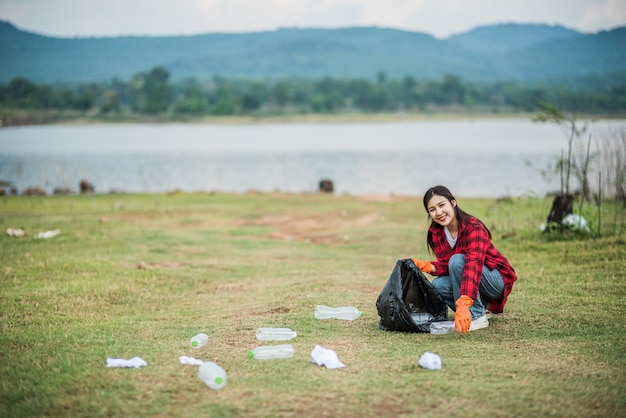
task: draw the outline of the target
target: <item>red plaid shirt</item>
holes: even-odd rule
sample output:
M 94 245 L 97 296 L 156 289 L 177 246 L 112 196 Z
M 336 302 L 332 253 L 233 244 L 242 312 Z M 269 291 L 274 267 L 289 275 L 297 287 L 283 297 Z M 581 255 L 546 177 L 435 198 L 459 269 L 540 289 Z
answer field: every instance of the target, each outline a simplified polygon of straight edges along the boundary
M 448 262 L 453 254 L 465 254 L 465 265 L 460 290 L 460 295 L 466 295 L 475 300 L 478 292 L 483 266 L 487 266 L 491 270 L 498 269 L 504 281 L 504 290 L 503 297 L 498 300 L 483 301 L 493 313 L 498 313 L 502 312 L 507 299 L 517 278 L 516 273 L 507 260 L 494 246 L 484 225 L 477 219 L 472 217 L 466 225 L 459 222 L 457 240 L 454 248 L 451 248 L 446 238 L 444 227 L 434 223 L 430 228 L 434 245 L 434 253 L 438 260 L 432 263 L 436 269 L 437 276 L 448 276 Z

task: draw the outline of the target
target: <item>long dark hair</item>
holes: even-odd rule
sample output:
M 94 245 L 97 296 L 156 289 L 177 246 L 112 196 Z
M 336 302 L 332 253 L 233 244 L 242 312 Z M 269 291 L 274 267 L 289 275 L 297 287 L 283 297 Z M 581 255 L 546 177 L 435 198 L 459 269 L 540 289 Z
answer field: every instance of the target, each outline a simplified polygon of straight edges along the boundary
M 427 205 L 431 198 L 435 195 L 443 197 L 451 203 L 456 200 L 455 198 L 447 187 L 441 185 L 437 185 L 428 189 L 424 195 L 423 200 L 424 207 L 428 215 L 428 209 Z M 482 221 L 463 211 L 459 206 L 458 203 L 454 206 L 455 214 L 457 221 L 461 224 L 465 224 L 472 218 L 477 219 L 486 229 L 490 239 L 491 239 L 491 234 L 489 230 Z M 434 250 L 434 242 L 433 242 L 431 229 L 429 228 L 427 235 L 427 244 L 429 251 Z M 439 225 L 429 216 L 431 220 L 430 226 Z

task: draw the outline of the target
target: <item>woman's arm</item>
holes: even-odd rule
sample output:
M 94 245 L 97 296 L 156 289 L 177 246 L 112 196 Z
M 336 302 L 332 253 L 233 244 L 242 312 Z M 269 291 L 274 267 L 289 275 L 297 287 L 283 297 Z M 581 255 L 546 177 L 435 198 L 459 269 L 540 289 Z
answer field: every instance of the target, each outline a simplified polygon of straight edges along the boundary
M 477 221 L 468 224 L 461 239 L 461 243 L 457 241 L 457 245 L 461 244 L 465 256 L 465 261 L 463 277 L 460 289 L 460 294 L 469 296 L 472 300 L 476 299 L 478 292 L 484 264 L 485 255 L 488 249 L 491 244 L 491 240 L 485 227 Z

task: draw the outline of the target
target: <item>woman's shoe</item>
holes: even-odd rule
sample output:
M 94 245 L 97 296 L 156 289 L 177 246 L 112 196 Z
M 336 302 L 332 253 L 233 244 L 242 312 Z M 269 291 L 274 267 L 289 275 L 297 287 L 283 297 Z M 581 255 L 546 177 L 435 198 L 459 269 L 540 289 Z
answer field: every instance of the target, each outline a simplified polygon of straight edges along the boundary
M 482 316 L 472 320 L 470 326 L 469 331 L 473 331 L 488 327 L 489 323 L 489 322 L 486 315 Z

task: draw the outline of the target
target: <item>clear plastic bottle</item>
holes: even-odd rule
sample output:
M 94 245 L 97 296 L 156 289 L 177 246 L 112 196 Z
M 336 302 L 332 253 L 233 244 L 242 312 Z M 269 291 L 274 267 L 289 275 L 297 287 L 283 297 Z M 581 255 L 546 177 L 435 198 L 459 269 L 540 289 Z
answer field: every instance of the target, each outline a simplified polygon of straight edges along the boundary
M 201 333 L 196 335 L 190 339 L 190 346 L 194 348 L 198 349 L 204 346 L 208 343 L 208 339 L 209 339 L 208 335 L 204 333 Z
M 198 375 L 201 381 L 205 383 L 209 388 L 217 390 L 223 388 L 227 382 L 227 375 L 225 370 L 214 362 L 205 362 L 198 368 Z
M 315 318 L 319 320 L 329 319 L 334 318 L 344 320 L 356 320 L 364 314 L 355 307 L 332 307 L 321 305 L 316 305 L 315 308 Z
M 413 322 L 417 325 L 421 325 L 426 324 L 434 320 L 434 316 L 431 314 L 427 312 L 414 312 L 416 313 L 411 313 L 411 318 Z
M 282 341 L 289 340 L 297 336 L 296 332 L 288 328 L 258 328 L 256 332 L 256 339 L 263 341 L 278 340 Z
M 249 351 L 249 357 L 259 360 L 279 359 L 292 358 L 294 355 L 295 351 L 292 345 L 288 344 L 281 345 L 259 346 L 254 349 Z
M 430 333 L 438 335 L 451 334 L 455 332 L 454 321 L 441 321 L 437 322 L 432 322 L 430 325 Z

